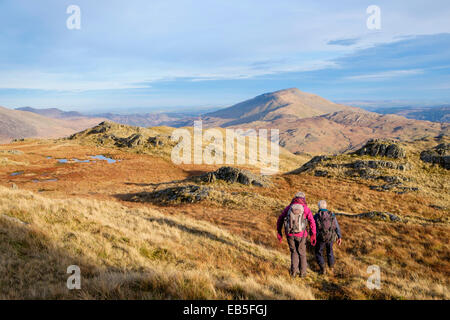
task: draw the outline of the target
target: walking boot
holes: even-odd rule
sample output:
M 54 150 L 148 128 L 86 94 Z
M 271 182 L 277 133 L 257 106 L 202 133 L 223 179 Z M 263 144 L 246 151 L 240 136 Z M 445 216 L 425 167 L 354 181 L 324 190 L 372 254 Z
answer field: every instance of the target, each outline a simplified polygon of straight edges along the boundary
M 324 275 L 325 273 L 325 269 L 323 265 L 320 265 L 319 275 L 320 273 L 320 275 Z

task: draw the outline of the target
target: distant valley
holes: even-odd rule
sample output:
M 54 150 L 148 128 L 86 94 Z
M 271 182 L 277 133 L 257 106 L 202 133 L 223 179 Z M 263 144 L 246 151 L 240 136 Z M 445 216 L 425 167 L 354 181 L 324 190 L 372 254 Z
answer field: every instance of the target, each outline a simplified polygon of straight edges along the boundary
M 64 111 L 54 108 L 45 109 L 21 108 L 16 110 L 2 109 L 3 116 L 0 131 L 0 140 L 5 141 L 12 138 L 35 137 L 62 137 L 92 126 L 102 121 L 107 120 L 122 124 L 143 127 L 165 126 L 172 127 L 192 126 L 195 120 L 202 120 L 204 128 L 219 127 L 223 128 L 260 129 L 278 129 L 280 133 L 280 145 L 293 153 L 311 155 L 321 153 L 333 154 L 354 150 L 370 138 L 388 138 L 404 141 L 450 134 L 448 120 L 450 115 L 449 106 L 434 107 L 390 108 L 377 108 L 372 105 L 364 105 L 365 109 L 332 102 L 317 95 L 300 91 L 296 87 L 260 95 L 256 97 L 216 111 L 202 114 L 172 113 L 153 113 L 131 114 L 103 113 L 91 117 L 78 112 Z M 19 111 L 25 116 L 17 117 Z M 6 116 L 16 114 L 16 117 Z M 36 118 L 29 119 L 34 114 Z

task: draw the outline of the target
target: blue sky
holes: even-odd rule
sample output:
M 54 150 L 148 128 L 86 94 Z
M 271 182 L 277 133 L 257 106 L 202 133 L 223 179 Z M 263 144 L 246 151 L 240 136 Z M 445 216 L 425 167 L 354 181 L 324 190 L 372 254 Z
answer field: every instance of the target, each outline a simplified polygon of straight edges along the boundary
M 60 0 L 48 1 L 0 0 L 0 105 L 12 108 L 24 106 L 51 107 L 88 112 L 147 110 L 169 111 L 182 108 L 226 106 L 262 93 L 292 87 L 318 94 L 332 100 L 408 100 L 450 102 L 450 0 L 420 1 L 415 0 L 405 1 L 347 1 L 251 0 L 180 0 L 114 1 Z M 81 10 L 81 30 L 69 30 L 66 26 L 68 5 L 78 5 Z M 381 30 L 369 30 L 366 25 L 368 5 L 378 5 L 381 10 Z

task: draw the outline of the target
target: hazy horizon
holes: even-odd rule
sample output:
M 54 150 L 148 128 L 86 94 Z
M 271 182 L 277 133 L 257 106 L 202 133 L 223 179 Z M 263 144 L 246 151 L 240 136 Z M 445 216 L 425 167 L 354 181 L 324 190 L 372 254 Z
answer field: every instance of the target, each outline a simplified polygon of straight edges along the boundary
M 216 105 L 212 104 L 205 106 L 170 106 L 148 107 L 107 108 L 95 109 L 88 109 L 76 107 L 48 106 L 34 106 L 30 105 L 16 106 L 12 106 L 0 105 L 0 106 L 12 109 L 16 109 L 28 107 L 35 109 L 47 109 L 54 108 L 68 112 L 73 111 L 88 115 L 103 114 L 109 113 L 120 114 L 161 113 L 183 113 L 187 114 L 191 113 L 196 114 L 204 112 L 210 112 L 229 107 L 235 104 L 254 98 L 253 96 L 232 103 L 227 105 Z M 372 100 L 368 99 L 350 100 L 343 99 L 332 101 L 332 102 L 369 109 L 384 108 L 409 107 L 413 108 L 420 107 L 427 108 L 438 107 L 444 105 L 450 105 L 450 100 L 398 100 L 394 99 L 390 100 Z

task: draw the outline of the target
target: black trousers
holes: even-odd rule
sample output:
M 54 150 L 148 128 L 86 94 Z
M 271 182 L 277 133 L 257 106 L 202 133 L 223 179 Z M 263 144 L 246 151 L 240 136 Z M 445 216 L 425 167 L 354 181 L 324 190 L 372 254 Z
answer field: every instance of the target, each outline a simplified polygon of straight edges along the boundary
M 326 242 L 318 240 L 316 245 L 315 248 L 315 254 L 316 260 L 319 265 L 319 266 L 324 267 L 325 263 L 323 253 L 324 255 L 324 250 L 326 250 L 328 265 L 329 267 L 333 267 L 335 262 L 335 260 L 333 250 L 333 242 Z

